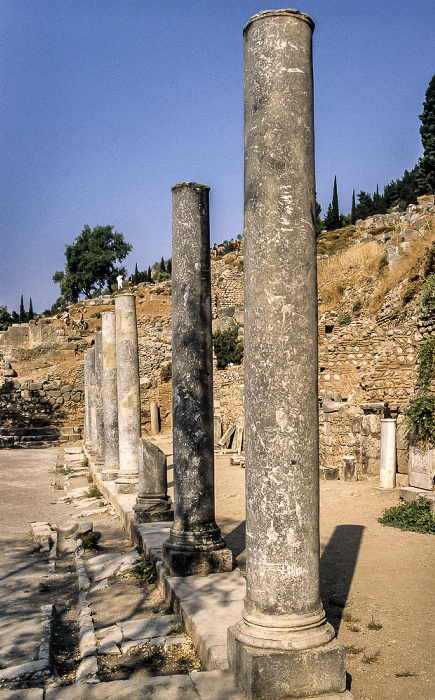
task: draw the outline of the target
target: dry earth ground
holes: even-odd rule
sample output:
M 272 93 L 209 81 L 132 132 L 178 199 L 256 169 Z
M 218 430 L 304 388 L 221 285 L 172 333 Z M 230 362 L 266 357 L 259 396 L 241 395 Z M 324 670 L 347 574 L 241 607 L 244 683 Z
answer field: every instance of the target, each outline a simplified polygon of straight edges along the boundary
M 355 700 L 435 700 L 433 665 L 434 633 L 433 616 L 433 536 L 382 527 L 377 521 L 384 508 L 397 503 L 398 493 L 379 491 L 376 478 L 356 483 L 321 482 L 321 578 L 322 598 L 329 618 L 337 630 L 339 641 L 352 651 L 348 656 L 347 667 Z M 15 547 L 23 548 L 31 558 L 31 543 L 26 538 L 30 520 L 65 520 L 65 505 L 58 502 L 63 492 L 53 490 L 54 449 L 36 451 L 39 457 L 36 471 L 30 473 L 26 456 L 29 450 L 1 450 L 0 458 L 2 484 L 0 513 L 3 556 L 1 573 L 3 580 L 10 581 L 8 592 L 20 597 L 24 586 L 23 573 L 18 569 L 14 572 Z M 244 567 L 244 469 L 229 465 L 229 456 L 216 456 L 216 501 L 217 519 L 243 573 Z M 103 530 L 103 540 L 108 551 L 129 545 L 113 520 L 91 516 L 97 529 Z M 170 456 L 172 444 L 167 436 L 155 440 Z M 95 598 L 96 607 L 100 607 L 100 625 L 109 620 Z M 37 603 L 46 602 L 46 595 L 38 592 Z M 130 601 L 133 611 L 139 601 L 135 597 Z

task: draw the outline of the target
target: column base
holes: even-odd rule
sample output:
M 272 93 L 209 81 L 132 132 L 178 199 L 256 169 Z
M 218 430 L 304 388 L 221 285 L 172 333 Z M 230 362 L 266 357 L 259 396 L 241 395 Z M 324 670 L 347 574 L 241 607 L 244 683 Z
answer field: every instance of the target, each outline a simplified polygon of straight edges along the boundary
M 138 474 L 124 474 L 118 473 L 118 476 L 115 481 L 117 488 L 118 493 L 123 494 L 132 494 L 138 491 Z
M 117 469 L 107 468 L 109 469 L 104 469 L 101 473 L 101 477 L 102 481 L 114 481 L 118 478 L 119 470 Z
M 174 511 L 171 499 L 167 496 L 164 498 L 150 498 L 138 496 L 135 504 L 133 507 L 136 521 L 140 523 L 173 521 L 174 516 Z
M 345 650 L 335 639 L 319 646 L 306 648 L 307 641 L 305 632 L 304 648 L 286 649 L 276 648 L 276 628 L 271 635 L 270 646 L 267 638 L 253 639 L 253 645 L 247 644 L 243 621 L 228 630 L 228 658 L 230 670 L 233 674 L 239 687 L 244 691 L 250 700 L 352 700 L 353 696 L 346 688 Z

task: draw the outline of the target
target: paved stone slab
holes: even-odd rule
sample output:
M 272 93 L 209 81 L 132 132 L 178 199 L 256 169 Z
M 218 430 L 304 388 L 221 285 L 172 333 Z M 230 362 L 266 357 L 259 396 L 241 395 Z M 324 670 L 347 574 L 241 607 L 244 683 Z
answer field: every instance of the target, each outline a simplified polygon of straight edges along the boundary
M 150 639 L 154 637 L 160 637 L 168 634 L 173 627 L 179 624 L 179 620 L 178 616 L 172 615 L 166 615 L 162 616 L 128 621 L 121 624 L 124 641 Z
M 139 554 L 135 551 L 124 554 L 113 553 L 115 554 L 98 555 L 90 559 L 86 560 L 86 567 L 90 574 L 91 579 L 96 582 L 104 579 L 109 578 L 119 572 L 131 570 L 136 564 L 139 558 Z
M 220 671 L 201 672 L 195 671 L 189 674 L 201 699 L 202 700 L 245 700 L 245 695 L 236 688 L 233 677 L 228 673 Z
M 0 690 L 0 700 L 43 700 L 43 694 L 44 692 L 42 688 L 29 688 L 31 689 L 8 690 Z
M 198 694 L 192 681 L 188 675 L 175 675 L 166 677 L 144 678 L 134 678 L 127 681 L 116 681 L 108 683 L 90 684 L 80 684 L 47 690 L 45 700 L 198 700 Z

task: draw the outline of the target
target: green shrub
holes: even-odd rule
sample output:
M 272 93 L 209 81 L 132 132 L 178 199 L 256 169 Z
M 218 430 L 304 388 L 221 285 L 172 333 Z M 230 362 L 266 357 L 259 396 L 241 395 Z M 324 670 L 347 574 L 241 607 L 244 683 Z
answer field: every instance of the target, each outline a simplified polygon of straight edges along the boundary
M 345 325 L 349 325 L 352 321 L 352 318 L 349 312 L 346 312 L 338 318 L 338 324 L 341 326 Z
M 428 279 L 423 286 L 421 294 L 421 301 L 424 308 L 428 311 L 435 311 L 435 274 L 432 274 Z
M 238 339 L 238 335 L 240 324 L 234 323 L 225 330 L 217 330 L 213 335 L 213 346 L 216 356 L 218 369 L 225 369 L 230 363 L 237 364 L 241 363 L 243 356 L 243 342 Z
M 155 583 L 156 579 L 156 572 L 155 567 L 152 562 L 148 555 L 142 552 L 140 558 L 137 563 L 135 568 L 137 574 L 140 578 L 145 580 L 147 583 L 151 584 Z
M 411 399 L 404 412 L 407 426 L 407 436 L 410 443 L 425 445 L 435 442 L 435 396 L 427 394 Z
M 431 336 L 420 346 L 417 357 L 418 367 L 418 383 L 421 388 L 426 388 L 430 382 L 435 373 L 435 336 Z
M 384 252 L 381 256 L 379 260 L 378 267 L 379 272 L 382 272 L 388 265 L 388 256 L 387 252 Z
M 435 517 L 431 510 L 431 503 L 429 499 L 423 498 L 403 503 L 384 510 L 382 517 L 378 519 L 381 524 L 387 526 L 405 530 L 428 534 L 435 534 Z
M 88 498 L 100 498 L 102 495 L 96 484 L 92 484 L 89 488 L 85 493 L 85 497 Z

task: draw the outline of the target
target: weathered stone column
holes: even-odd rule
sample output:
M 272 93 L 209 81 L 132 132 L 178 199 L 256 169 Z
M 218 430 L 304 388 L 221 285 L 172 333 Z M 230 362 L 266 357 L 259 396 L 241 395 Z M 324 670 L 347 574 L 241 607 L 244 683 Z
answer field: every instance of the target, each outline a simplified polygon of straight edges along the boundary
M 172 521 L 174 513 L 172 501 L 167 494 L 167 458 L 161 449 L 143 438 L 139 443 L 139 494 L 133 508 L 137 522 L 153 522 Z
M 390 418 L 386 419 L 381 419 L 381 443 L 380 466 L 380 488 L 391 489 L 395 488 L 396 482 L 396 465 L 397 461 L 396 454 L 396 419 Z
M 232 552 L 227 549 L 215 520 L 214 489 L 213 403 L 211 321 L 211 294 L 209 208 L 209 187 L 187 181 L 173 186 L 172 324 L 173 346 L 172 354 L 174 487 L 174 523 L 168 540 L 164 543 L 163 560 L 172 575 L 204 575 L 214 572 L 232 570 Z
M 101 331 L 95 331 L 94 338 L 95 336 L 95 401 L 96 423 L 97 450 L 96 461 L 97 468 L 102 468 L 104 464 L 104 424 L 103 401 L 103 364 L 102 341 L 102 336 Z
M 116 355 L 116 328 L 115 313 L 111 311 L 102 314 L 102 347 L 103 369 L 102 384 L 103 392 L 104 438 L 104 465 L 103 478 L 108 479 L 115 479 L 119 470 L 119 444 L 118 421 L 117 380 Z
M 256 14 L 245 27 L 245 333 L 246 497 L 246 595 L 242 621 L 229 630 L 228 647 L 230 669 L 249 698 L 280 699 L 316 697 L 349 698 L 345 691 L 345 650 L 335 641 L 333 627 L 326 621 L 319 593 L 319 499 L 317 357 L 317 311 L 313 103 L 311 38 L 314 25 L 310 17 L 295 10 L 277 10 Z
M 87 373 L 88 379 L 88 391 L 89 409 L 90 431 L 91 444 L 89 448 L 93 458 L 96 458 L 97 450 L 97 432 L 96 409 L 95 369 L 95 347 L 93 347 L 88 350 L 88 369 Z
M 136 300 L 134 294 L 122 294 L 115 297 L 116 333 L 117 387 L 118 399 L 119 457 L 119 472 L 116 481 L 119 493 L 133 493 L 138 489 L 139 442 L 141 437 L 140 400 L 140 390 L 137 329 L 136 318 Z
M 160 433 L 160 413 L 158 404 L 154 401 L 150 401 L 150 411 L 151 433 L 155 435 Z
M 85 447 L 90 450 L 92 449 L 92 437 L 91 414 L 91 400 L 90 395 L 91 391 L 92 371 L 92 365 L 94 362 L 94 358 L 92 355 L 91 350 L 87 350 L 84 357 L 84 394 L 85 410 L 84 423 L 85 443 Z

